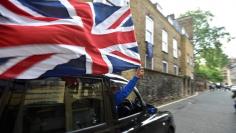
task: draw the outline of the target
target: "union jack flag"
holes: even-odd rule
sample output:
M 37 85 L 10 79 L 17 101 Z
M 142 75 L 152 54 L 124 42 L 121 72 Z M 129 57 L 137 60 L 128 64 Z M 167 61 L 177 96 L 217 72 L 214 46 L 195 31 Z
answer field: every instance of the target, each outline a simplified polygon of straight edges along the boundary
M 140 67 L 140 58 L 138 52 L 138 46 L 135 37 L 133 23 L 131 19 L 131 11 L 129 7 L 122 7 L 106 5 L 101 3 L 91 3 L 79 2 L 75 0 L 2 0 L 0 2 L 0 78 L 5 78 L 30 79 L 47 76 L 73 76 L 87 74 L 102 74 L 118 72 L 134 68 Z

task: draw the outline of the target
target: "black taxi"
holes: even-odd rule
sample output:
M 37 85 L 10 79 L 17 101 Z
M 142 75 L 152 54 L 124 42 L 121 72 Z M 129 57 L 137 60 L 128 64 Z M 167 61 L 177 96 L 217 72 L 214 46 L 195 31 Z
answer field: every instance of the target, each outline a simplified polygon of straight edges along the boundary
M 175 127 L 172 114 L 167 111 L 162 112 L 153 106 L 144 102 L 136 87 L 120 105 L 115 105 L 112 91 L 110 88 L 111 82 L 116 83 L 119 87 L 127 84 L 128 80 L 118 75 L 108 74 L 110 75 L 96 76 L 89 75 L 78 77 L 53 77 L 30 80 L 0 80 L 0 128 L 2 133 L 66 133 L 64 132 L 73 133 L 118 133 L 122 132 L 126 133 L 130 132 L 141 133 L 175 133 Z

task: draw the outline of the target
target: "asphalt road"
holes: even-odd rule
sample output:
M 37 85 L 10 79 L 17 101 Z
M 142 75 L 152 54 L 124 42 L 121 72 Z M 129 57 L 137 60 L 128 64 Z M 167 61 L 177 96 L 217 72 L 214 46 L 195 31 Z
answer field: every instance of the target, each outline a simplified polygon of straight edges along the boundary
M 235 111 L 233 107 L 233 101 L 231 98 L 232 93 L 228 91 L 218 90 L 214 91 L 208 91 L 200 93 L 196 96 L 177 103 L 172 104 L 159 109 L 160 110 L 168 110 L 172 112 L 174 116 L 174 118 L 176 125 L 176 133 L 236 133 L 236 115 Z

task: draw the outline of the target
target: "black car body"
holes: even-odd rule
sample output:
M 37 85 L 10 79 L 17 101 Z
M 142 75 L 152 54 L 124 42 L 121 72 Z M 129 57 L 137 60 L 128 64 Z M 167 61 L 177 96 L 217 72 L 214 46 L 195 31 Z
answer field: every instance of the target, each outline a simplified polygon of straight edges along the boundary
M 85 75 L 87 76 L 75 77 L 66 77 L 60 78 L 52 77 L 44 79 L 28 80 L 0 80 L 0 126 L 1 132 L 8 133 L 62 133 L 66 132 L 77 133 L 85 133 L 94 132 L 98 133 L 117 132 L 158 133 L 175 133 L 175 127 L 171 113 L 167 111 L 163 112 L 159 111 L 153 106 L 145 103 L 136 88 L 134 90 L 121 105 L 116 106 L 114 103 L 113 93 L 110 87 L 111 82 L 115 82 L 116 84 L 121 86 L 126 84 L 128 80 L 116 75 L 97 76 Z

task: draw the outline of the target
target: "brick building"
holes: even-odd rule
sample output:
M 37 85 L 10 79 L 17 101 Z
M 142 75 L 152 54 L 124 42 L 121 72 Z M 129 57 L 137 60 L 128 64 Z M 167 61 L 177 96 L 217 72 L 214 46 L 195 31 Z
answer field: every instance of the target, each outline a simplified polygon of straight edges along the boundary
M 224 79 L 223 80 L 223 84 L 226 85 L 232 85 L 230 72 L 230 68 L 228 67 L 224 67 L 222 71 L 222 74 Z
M 236 83 L 236 58 L 231 58 L 230 61 L 230 65 L 229 70 L 230 68 L 230 74 L 231 84 L 235 85 Z
M 100 2 L 117 5 L 119 6 L 130 5 L 133 17 L 134 24 L 135 28 L 137 41 L 139 46 L 139 52 L 143 63 L 145 68 L 145 77 L 139 82 L 138 87 L 140 91 L 146 100 L 153 102 L 164 102 L 159 99 L 164 99 L 166 100 L 178 98 L 187 95 L 191 94 L 190 79 L 193 78 L 193 47 L 191 43 L 188 38 L 192 34 L 191 29 L 191 22 L 189 26 L 190 19 L 186 19 L 187 23 L 182 17 L 180 20 L 174 18 L 174 14 L 166 17 L 158 10 L 158 4 L 154 4 L 148 0 L 105 0 L 94 0 L 94 2 Z M 134 72 L 135 71 L 131 71 L 123 72 L 122 74 L 129 79 L 130 79 Z M 147 55 L 147 45 L 151 45 L 152 49 L 153 56 L 149 57 Z M 188 26 L 186 31 L 181 24 Z M 88 0 L 82 0 L 85 1 L 90 1 Z

